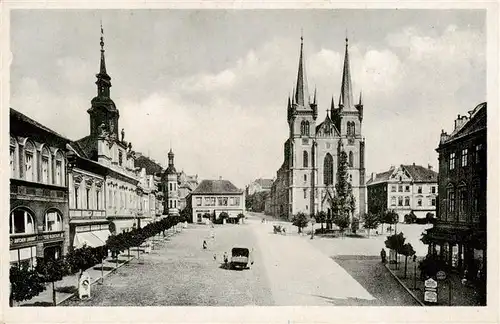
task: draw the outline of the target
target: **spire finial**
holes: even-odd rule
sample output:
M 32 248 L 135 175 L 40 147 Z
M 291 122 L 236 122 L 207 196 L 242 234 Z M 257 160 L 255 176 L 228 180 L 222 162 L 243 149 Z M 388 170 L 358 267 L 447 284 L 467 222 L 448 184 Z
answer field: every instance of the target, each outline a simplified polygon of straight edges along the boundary
M 360 91 L 359 100 L 359 105 L 362 106 L 363 104 L 362 95 L 362 91 Z
M 100 40 L 101 52 L 104 52 L 104 39 L 103 35 L 104 33 L 102 23 L 102 18 L 100 22 L 101 33 Z
M 303 44 L 303 28 L 301 28 L 301 47 Z
M 301 42 L 299 62 L 297 80 L 296 88 L 294 94 L 295 103 L 301 106 L 305 107 L 310 101 L 307 83 L 306 71 L 305 66 L 303 50 L 303 36 L 301 33 Z

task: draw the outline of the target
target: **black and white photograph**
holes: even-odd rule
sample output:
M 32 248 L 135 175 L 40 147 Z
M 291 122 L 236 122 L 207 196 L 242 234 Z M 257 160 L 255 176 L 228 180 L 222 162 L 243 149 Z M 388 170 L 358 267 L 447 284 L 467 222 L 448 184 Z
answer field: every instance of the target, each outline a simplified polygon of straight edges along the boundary
M 257 6 L 231 5 L 149 6 L 142 1 L 142 6 L 71 7 L 65 2 L 28 7 L 4 6 L 2 98 L 3 149 L 9 136 L 10 174 L 5 167 L 4 187 L 9 193 L 2 206 L 9 220 L 9 234 L 5 236 L 3 277 L 9 277 L 3 300 L 10 312 L 36 311 L 94 310 L 154 306 L 161 309 L 198 307 L 207 312 L 222 310 L 263 310 L 277 306 L 302 307 L 321 306 L 350 312 L 353 319 L 381 306 L 398 306 L 425 313 L 439 309 L 442 317 L 457 309 L 471 314 L 484 311 L 498 302 L 498 187 L 497 138 L 486 125 L 498 130 L 497 91 L 497 53 L 498 31 L 496 6 L 416 7 L 346 6 Z M 392 308 L 383 308 L 382 319 L 391 323 Z M 292 322 L 315 322 L 309 315 Z M 337 321 L 333 316 L 320 322 Z

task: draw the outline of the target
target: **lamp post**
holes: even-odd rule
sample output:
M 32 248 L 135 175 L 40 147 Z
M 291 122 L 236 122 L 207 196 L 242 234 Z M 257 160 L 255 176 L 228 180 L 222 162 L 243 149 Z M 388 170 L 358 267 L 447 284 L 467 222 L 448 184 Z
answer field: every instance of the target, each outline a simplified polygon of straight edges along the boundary
M 315 222 L 316 224 L 315 218 L 311 218 L 311 229 L 312 227 L 311 235 L 311 239 L 314 239 L 314 228 Z

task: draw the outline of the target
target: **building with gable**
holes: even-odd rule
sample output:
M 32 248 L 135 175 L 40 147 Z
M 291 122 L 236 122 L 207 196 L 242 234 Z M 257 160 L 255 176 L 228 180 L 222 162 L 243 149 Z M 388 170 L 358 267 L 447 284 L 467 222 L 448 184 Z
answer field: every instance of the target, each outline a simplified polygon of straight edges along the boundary
M 187 175 L 184 171 L 178 172 L 178 182 L 179 208 L 180 212 L 186 208 L 188 204 L 187 200 L 189 199 L 189 195 L 194 191 L 199 184 L 198 181 L 198 175 Z
M 287 117 L 289 128 L 289 135 L 284 145 L 284 161 L 278 171 L 271 188 L 270 208 L 273 215 L 290 219 L 294 215 L 301 211 L 310 216 L 324 210 L 328 214 L 332 213 L 332 199 L 335 194 L 336 175 L 339 153 L 344 150 L 348 157 L 348 179 L 351 183 L 356 203 L 355 214 L 362 215 L 365 211 L 365 197 L 366 193 L 364 157 L 365 153 L 365 141 L 362 135 L 363 107 L 361 93 L 358 104 L 354 102 L 351 82 L 348 45 L 346 38 L 345 53 L 341 88 L 338 104 L 335 108 L 333 96 L 331 104 L 323 121 L 317 121 L 318 111 L 315 89 L 312 99 L 309 95 L 303 50 L 303 37 L 301 43 L 297 81 L 292 98 L 288 98 Z
M 219 219 L 222 212 L 226 212 L 229 217 L 228 222 L 237 223 L 238 215 L 244 213 L 245 207 L 245 200 L 244 191 L 239 189 L 229 181 L 220 179 L 221 180 L 203 180 L 197 188 L 190 194 L 189 207 L 192 212 L 192 219 L 193 223 L 203 223 L 203 215 L 207 214 L 211 215 L 211 220 L 214 222 Z
M 418 218 L 425 218 L 429 212 L 434 218 L 436 214 L 437 198 L 437 189 L 438 173 L 432 170 L 432 166 L 425 167 L 413 164 L 411 165 L 400 165 L 399 167 L 391 166 L 389 170 L 381 173 L 373 173 L 367 182 L 368 200 L 368 211 L 375 214 L 390 210 L 396 212 L 399 216 L 399 222 L 404 222 L 404 215 L 408 215 L 412 212 Z

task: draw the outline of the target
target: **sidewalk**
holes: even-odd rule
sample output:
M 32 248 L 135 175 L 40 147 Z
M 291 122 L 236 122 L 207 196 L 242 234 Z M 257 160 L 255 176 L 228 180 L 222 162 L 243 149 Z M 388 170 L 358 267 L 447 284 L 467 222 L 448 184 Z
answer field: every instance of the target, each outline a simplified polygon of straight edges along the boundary
M 107 276 L 124 265 L 137 258 L 137 248 L 130 248 L 130 259 L 126 250 L 119 255 L 117 264 L 109 257 L 103 261 L 101 270 L 101 264 L 97 264 L 86 271 L 90 277 L 91 284 L 100 283 L 102 278 Z M 78 283 L 79 271 L 76 274 L 65 276 L 62 280 L 55 282 L 56 298 L 56 305 L 60 304 L 78 293 Z M 43 292 L 29 300 L 14 304 L 14 307 L 21 306 L 53 306 L 52 291 L 52 284 L 47 282 L 46 288 Z M 178 232 L 166 231 L 166 237 L 154 240 L 156 246 L 162 243 Z M 140 247 L 140 255 L 144 254 L 144 249 Z
M 417 258 L 416 267 L 416 272 L 415 269 L 415 263 L 408 258 L 407 273 L 407 277 L 404 279 L 404 257 L 400 257 L 400 261 L 398 265 L 398 269 L 396 269 L 396 264 L 386 264 L 386 268 L 397 278 L 401 285 L 423 305 L 438 306 L 485 306 L 481 304 L 481 296 L 475 287 L 468 285 L 463 285 L 459 276 L 460 275 L 454 273 L 448 274 L 446 279 L 438 282 L 438 303 L 430 303 L 424 302 L 424 281 L 420 279 L 420 272 L 417 265 L 422 258 Z M 451 302 L 449 291 L 451 285 Z

